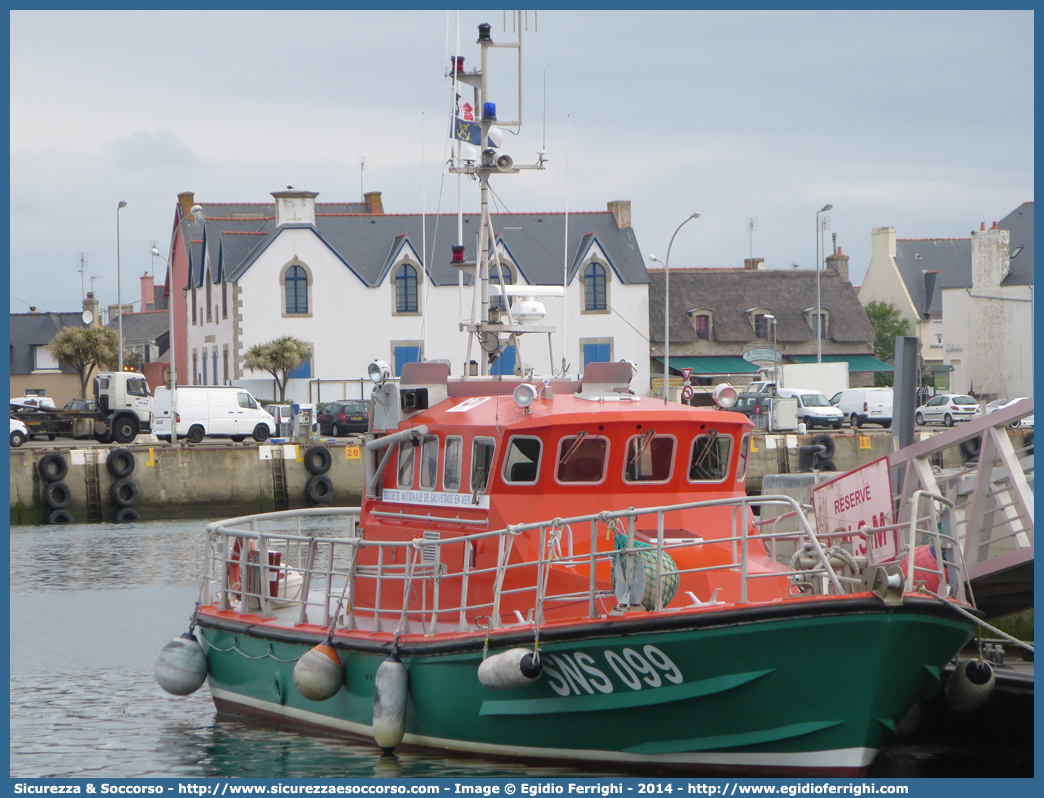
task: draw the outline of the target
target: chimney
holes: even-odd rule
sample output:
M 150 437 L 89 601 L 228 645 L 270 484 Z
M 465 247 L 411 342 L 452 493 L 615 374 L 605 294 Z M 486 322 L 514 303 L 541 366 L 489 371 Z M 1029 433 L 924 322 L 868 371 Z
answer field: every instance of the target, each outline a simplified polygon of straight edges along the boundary
M 315 198 L 319 193 L 288 188 L 287 190 L 271 193 L 275 199 L 277 228 L 289 224 L 315 225 Z
M 842 280 L 849 281 L 849 257 L 843 254 L 840 247 L 836 247 L 836 240 L 835 245 L 836 250 L 834 254 L 827 256 L 826 261 L 826 265 L 828 269 L 833 269 L 838 272 Z
M 108 307 L 108 323 L 115 323 L 121 314 L 119 304 L 110 304 Z M 128 315 L 133 313 L 133 304 L 124 303 L 122 306 L 122 313 Z
M 980 231 L 972 234 L 971 245 L 972 288 L 977 291 L 991 291 L 999 288 L 1010 271 L 1010 233 L 1006 230 L 999 229 L 996 223 L 989 230 L 983 221 Z
M 141 284 L 141 311 L 155 310 L 155 300 L 154 279 L 151 274 L 146 273 L 140 278 Z
M 191 215 L 191 209 L 194 204 L 194 192 L 186 191 L 178 194 L 178 200 L 183 218 L 187 217 Z
M 101 326 L 101 321 L 99 313 L 99 302 L 95 297 L 94 292 L 88 292 L 86 297 L 83 301 L 82 306 L 84 311 L 89 311 L 92 315 L 92 320 L 89 326 L 96 327 Z
M 378 190 L 364 193 L 364 200 L 368 207 L 368 213 L 375 215 L 383 215 L 382 194 Z
M 744 270 L 758 270 L 761 268 L 761 264 L 764 262 L 764 258 L 749 258 L 744 260 Z
M 607 208 L 613 215 L 619 229 L 627 229 L 631 228 L 631 200 L 615 200 L 607 203 Z

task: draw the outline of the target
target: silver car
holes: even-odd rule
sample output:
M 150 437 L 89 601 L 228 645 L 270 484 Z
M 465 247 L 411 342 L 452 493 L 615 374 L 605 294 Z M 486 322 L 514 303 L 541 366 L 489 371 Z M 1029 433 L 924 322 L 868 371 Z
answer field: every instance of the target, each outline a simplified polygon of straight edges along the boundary
M 967 421 L 981 414 L 978 400 L 966 394 L 939 394 L 917 409 L 914 419 L 919 426 L 931 423 L 941 423 L 947 426 L 952 426 L 957 421 Z

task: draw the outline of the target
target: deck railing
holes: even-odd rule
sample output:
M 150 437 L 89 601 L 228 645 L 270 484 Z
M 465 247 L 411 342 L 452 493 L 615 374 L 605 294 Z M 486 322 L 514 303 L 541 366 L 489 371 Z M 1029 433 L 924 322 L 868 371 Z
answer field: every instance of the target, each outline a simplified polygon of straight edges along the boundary
M 543 624 L 550 615 L 579 617 L 586 603 L 586 618 L 599 618 L 638 597 L 649 611 L 671 611 L 720 603 L 716 595 L 677 597 L 665 608 L 665 580 L 699 574 L 738 574 L 738 601 L 748 603 L 753 579 L 788 579 L 785 598 L 811 593 L 840 594 L 865 590 L 859 571 L 867 562 L 812 531 L 802 506 L 788 496 L 739 497 L 583 515 L 441 538 L 430 535 L 407 541 L 368 540 L 359 535 L 358 508 L 320 508 L 269 513 L 221 521 L 208 526 L 207 576 L 201 600 L 222 610 L 273 617 L 350 630 L 362 624 L 370 631 L 402 633 L 499 629 L 512 614 L 519 624 Z M 730 535 L 711 539 L 666 537 L 666 519 L 674 512 L 728 507 L 731 521 Z M 749 570 L 751 546 L 758 541 L 772 551 L 780 540 L 792 541 L 796 552 L 789 566 Z M 669 567 L 670 556 L 687 549 L 714 546 L 715 555 L 732 552 L 724 561 L 696 567 Z M 938 530 L 933 509 L 922 524 L 912 523 L 899 530 L 911 541 L 931 527 L 938 552 L 958 546 Z M 775 532 L 777 520 L 759 522 L 752 509 L 775 505 L 799 521 L 800 531 Z M 528 533 L 537 546 L 536 556 L 511 559 L 515 541 Z M 596 549 L 600 536 L 614 532 L 626 536 L 626 546 L 610 551 Z M 477 565 L 476 552 L 493 544 L 497 550 L 494 564 Z M 616 591 L 597 587 L 608 569 L 617 576 Z M 552 573 L 572 575 L 568 589 L 553 586 Z M 914 589 L 913 545 L 909 547 L 907 590 Z M 962 584 L 953 570 L 948 581 L 940 563 L 941 582 Z M 651 590 L 641 588 L 647 566 L 651 572 Z M 655 520 L 655 538 L 649 523 L 636 528 L 640 520 Z M 944 564 L 963 573 L 963 562 Z M 369 600 L 366 607 L 357 606 L 361 593 Z

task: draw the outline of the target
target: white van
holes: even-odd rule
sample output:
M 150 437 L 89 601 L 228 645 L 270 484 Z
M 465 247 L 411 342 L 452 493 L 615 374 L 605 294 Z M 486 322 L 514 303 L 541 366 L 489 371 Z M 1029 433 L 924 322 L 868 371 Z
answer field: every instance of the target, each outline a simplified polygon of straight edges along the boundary
M 247 390 L 228 386 L 177 386 L 177 436 L 197 444 L 207 437 L 227 437 L 236 442 L 243 441 L 249 436 L 260 443 L 275 434 L 276 426 L 273 417 L 265 411 Z M 163 440 L 170 440 L 170 391 L 165 385 L 156 388 L 154 432 Z
M 799 422 L 804 422 L 807 429 L 811 430 L 817 426 L 831 426 L 835 429 L 840 429 L 843 419 L 842 413 L 831 405 L 826 396 L 820 392 L 809 389 L 793 388 L 777 388 L 776 392 L 778 397 L 787 398 L 793 398 L 797 400 L 797 417 Z
M 863 424 L 870 423 L 878 424 L 887 429 L 891 427 L 893 416 L 893 389 L 889 387 L 865 387 L 842 390 L 830 398 L 830 403 L 842 412 L 843 416 L 848 419 L 852 428 L 857 428 Z

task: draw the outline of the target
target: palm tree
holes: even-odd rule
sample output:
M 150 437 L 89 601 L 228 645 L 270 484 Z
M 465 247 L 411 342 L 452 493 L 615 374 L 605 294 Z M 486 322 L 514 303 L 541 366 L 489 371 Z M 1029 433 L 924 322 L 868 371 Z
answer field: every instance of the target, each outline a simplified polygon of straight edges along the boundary
M 87 398 L 87 386 L 95 368 L 116 368 L 118 361 L 118 352 L 119 338 L 116 330 L 105 327 L 66 327 L 59 331 L 49 344 L 53 356 L 60 362 L 76 369 L 80 380 L 80 398 Z
M 252 346 L 247 352 L 243 361 L 246 368 L 258 371 L 266 371 L 274 377 L 279 389 L 279 403 L 285 402 L 285 392 L 290 373 L 306 362 L 312 353 L 308 344 L 291 336 L 283 336 L 271 341 Z

